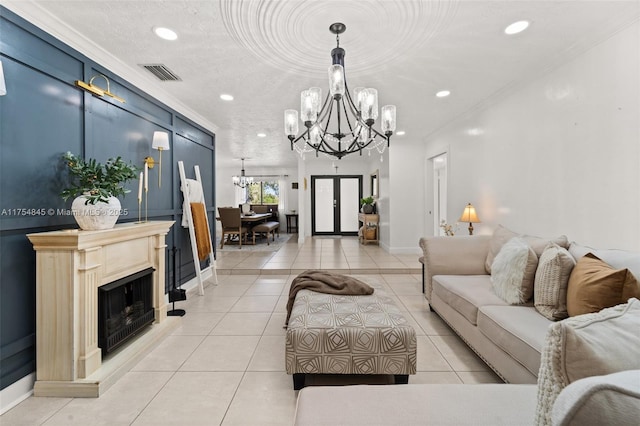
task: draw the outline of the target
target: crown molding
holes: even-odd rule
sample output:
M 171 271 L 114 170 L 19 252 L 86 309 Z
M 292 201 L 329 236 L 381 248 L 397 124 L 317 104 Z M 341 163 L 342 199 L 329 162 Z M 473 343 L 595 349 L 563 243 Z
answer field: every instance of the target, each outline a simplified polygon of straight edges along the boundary
M 214 133 L 218 131 L 219 127 L 161 88 L 143 72 L 125 63 L 47 11 L 38 4 L 30 0 L 3 0 L 1 4 L 5 7 L 29 22 L 97 63 L 113 72 L 134 86 L 188 118 L 204 128 Z

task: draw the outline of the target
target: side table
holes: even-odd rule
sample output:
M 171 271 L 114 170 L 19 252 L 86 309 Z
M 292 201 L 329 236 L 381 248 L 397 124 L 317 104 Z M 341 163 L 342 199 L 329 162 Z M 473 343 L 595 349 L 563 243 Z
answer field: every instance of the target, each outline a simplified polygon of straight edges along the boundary
M 288 213 L 290 214 L 286 214 L 286 219 L 287 233 L 297 233 L 298 231 L 298 214 L 296 213 Z

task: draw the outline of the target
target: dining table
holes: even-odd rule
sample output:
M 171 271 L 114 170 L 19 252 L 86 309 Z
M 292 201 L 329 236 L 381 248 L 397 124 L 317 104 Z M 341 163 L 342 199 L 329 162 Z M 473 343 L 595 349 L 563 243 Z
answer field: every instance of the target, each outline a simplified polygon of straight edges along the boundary
M 252 224 L 258 222 L 260 222 L 272 216 L 272 213 L 255 213 L 250 215 L 246 214 L 241 214 L 241 221 L 244 223 Z

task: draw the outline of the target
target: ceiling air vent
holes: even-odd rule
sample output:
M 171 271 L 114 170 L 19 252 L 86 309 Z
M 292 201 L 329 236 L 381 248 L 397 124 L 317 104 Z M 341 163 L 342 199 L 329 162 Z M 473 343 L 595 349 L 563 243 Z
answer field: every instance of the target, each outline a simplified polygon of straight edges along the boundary
M 160 64 L 142 64 L 141 66 L 149 71 L 156 76 L 159 80 L 164 81 L 181 81 L 182 79 L 164 65 Z

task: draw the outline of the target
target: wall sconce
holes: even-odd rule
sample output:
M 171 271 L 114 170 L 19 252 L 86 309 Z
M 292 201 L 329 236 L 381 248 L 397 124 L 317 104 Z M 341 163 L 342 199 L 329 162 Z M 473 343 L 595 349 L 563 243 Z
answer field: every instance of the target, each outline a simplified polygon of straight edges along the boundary
M 159 162 L 158 182 L 160 188 L 161 186 L 161 158 L 163 150 L 170 150 L 169 140 L 169 136 L 167 132 L 155 131 L 153 135 L 152 146 L 153 149 L 157 149 L 159 152 Z M 150 169 L 155 165 L 155 160 L 151 157 L 146 157 L 144 160 Z
M 0 96 L 3 96 L 7 94 L 5 82 L 3 69 L 1 60 L 0 63 Z
M 110 81 L 105 75 L 101 74 L 97 74 L 91 78 L 88 84 L 80 80 L 76 80 L 75 85 L 97 96 L 108 96 L 120 102 L 125 103 L 125 100 L 122 98 L 117 96 L 110 92 Z M 103 77 L 107 84 L 107 88 L 106 90 L 98 86 L 93 84 L 93 81 L 98 77 Z
M 481 222 L 478 217 L 475 209 L 470 202 L 465 207 L 461 216 L 458 221 L 461 222 L 469 223 L 468 231 L 469 229 L 469 235 L 473 235 L 473 227 L 472 223 L 479 223 Z

